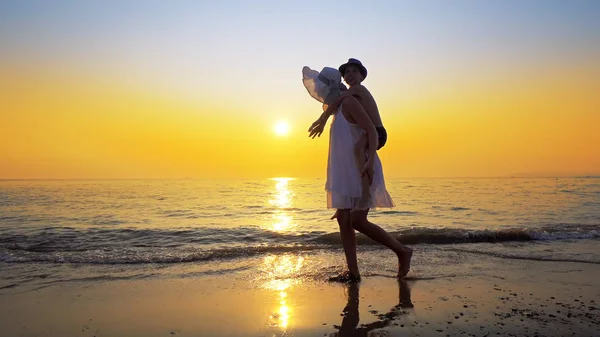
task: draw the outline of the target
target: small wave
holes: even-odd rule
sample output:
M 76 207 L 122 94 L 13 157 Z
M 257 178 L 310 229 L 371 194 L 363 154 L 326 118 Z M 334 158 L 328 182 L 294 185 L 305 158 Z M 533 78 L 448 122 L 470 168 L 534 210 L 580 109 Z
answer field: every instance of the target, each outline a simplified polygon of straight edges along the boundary
M 227 268 L 220 268 L 207 270 L 185 274 L 184 278 L 185 277 L 194 277 L 208 275 L 223 275 L 229 273 L 237 272 L 251 269 L 251 266 L 239 266 L 241 267 Z
M 467 249 L 452 248 L 446 250 L 481 255 L 496 257 L 499 258 L 519 260 L 543 261 L 554 262 L 570 262 L 577 263 L 596 264 L 600 264 L 600 261 L 594 261 L 581 259 L 565 258 L 544 257 L 540 256 L 531 256 L 515 255 L 503 253 L 484 251 L 471 250 Z
M 174 210 L 170 210 L 162 212 L 163 215 L 170 218 L 173 217 L 187 217 L 192 216 L 194 215 L 192 211 L 191 210 L 183 209 L 178 209 Z
M 464 207 L 453 207 L 449 209 L 452 211 L 462 211 L 471 210 L 470 208 Z
M 590 239 L 600 237 L 600 231 L 595 225 L 590 228 L 582 227 L 571 228 L 568 226 L 560 228 L 541 228 L 535 229 L 521 228 L 517 228 L 490 230 L 474 230 L 450 228 L 418 228 L 400 231 L 391 233 L 399 242 L 410 245 L 419 244 L 445 244 L 468 243 L 477 243 L 486 242 L 491 243 L 517 241 L 541 241 L 575 239 Z M 323 235 L 316 241 L 331 244 L 339 244 L 341 241 L 339 233 L 329 233 Z M 356 237 L 358 244 L 377 244 L 375 241 L 359 233 Z
M 302 211 L 304 209 L 293 207 L 268 207 L 267 210 L 273 212 L 279 212 L 283 211 L 294 212 Z
M 107 225 L 114 226 L 124 224 L 127 222 L 120 220 L 113 220 L 105 219 L 103 220 L 93 221 L 92 224 L 97 225 Z
M 479 208 L 481 209 L 477 209 L 477 211 L 488 215 L 499 215 L 500 213 L 500 212 L 492 210 L 485 209 Z
M 259 205 L 249 205 L 241 207 L 243 208 L 250 209 L 255 209 L 262 208 L 265 206 Z
M 276 232 L 257 227 L 249 226 L 232 228 L 212 228 L 208 227 L 159 229 L 47 227 L 18 233 L 12 232 L 0 233 L 0 262 L 108 263 L 173 263 L 215 260 L 272 253 L 308 251 L 318 249 L 339 249 L 341 241 L 339 232 L 326 233 L 321 231 L 305 232 Z M 390 233 L 400 242 L 408 245 L 423 244 L 491 243 L 529 241 L 575 240 L 600 238 L 600 225 L 584 225 L 556 224 L 556 225 L 534 228 L 509 228 L 478 230 L 459 228 L 426 228 L 420 227 L 401 230 Z M 355 238 L 360 245 L 377 245 L 375 241 L 359 233 Z
M 186 263 L 233 259 L 242 257 L 246 258 L 263 254 L 292 253 L 312 251 L 324 248 L 323 246 L 311 245 L 279 245 L 277 246 L 265 246 L 243 247 L 221 248 L 205 250 L 175 250 L 169 249 L 153 250 L 116 249 L 109 251 L 60 252 L 24 252 L 0 251 L 0 262 L 15 263 L 27 263 L 31 262 L 46 263 L 89 264 L 105 264 L 109 265 L 132 264 L 165 264 Z
M 0 216 L 0 221 L 12 221 L 19 222 L 23 221 L 24 218 L 15 216 Z
M 377 212 L 381 214 L 392 215 L 416 215 L 420 214 L 418 212 L 408 211 L 399 211 L 392 210 L 388 211 L 383 211 Z

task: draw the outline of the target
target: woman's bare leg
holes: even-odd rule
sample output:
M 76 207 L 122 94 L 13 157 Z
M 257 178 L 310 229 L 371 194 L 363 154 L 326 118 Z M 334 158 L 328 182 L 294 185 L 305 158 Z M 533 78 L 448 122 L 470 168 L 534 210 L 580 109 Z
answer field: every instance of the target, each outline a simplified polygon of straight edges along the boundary
M 347 209 L 339 209 L 337 212 L 337 219 L 339 226 L 341 239 L 347 263 L 349 273 L 355 276 L 360 276 L 357 260 L 356 243 L 356 236 L 355 231 L 350 220 L 350 211 Z
M 352 227 L 370 238 L 394 251 L 398 258 L 399 269 L 398 270 L 398 277 L 402 278 L 407 275 L 410 269 L 410 265 L 412 254 L 412 249 L 403 245 L 394 238 L 387 232 L 379 226 L 368 221 L 367 217 L 368 213 L 368 210 L 358 210 L 351 213 L 351 219 Z

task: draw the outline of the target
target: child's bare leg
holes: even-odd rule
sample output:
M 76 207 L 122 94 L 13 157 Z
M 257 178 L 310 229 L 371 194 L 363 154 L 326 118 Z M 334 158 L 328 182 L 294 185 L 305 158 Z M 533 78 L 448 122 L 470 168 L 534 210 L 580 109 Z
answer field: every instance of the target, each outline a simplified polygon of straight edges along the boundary
M 363 135 L 355 145 L 354 149 L 355 161 L 357 166 L 359 170 L 362 170 L 366 161 L 366 154 L 368 139 L 366 135 Z M 361 177 L 361 197 L 356 205 L 355 209 L 366 209 L 370 207 L 370 188 L 369 177 L 365 175 Z

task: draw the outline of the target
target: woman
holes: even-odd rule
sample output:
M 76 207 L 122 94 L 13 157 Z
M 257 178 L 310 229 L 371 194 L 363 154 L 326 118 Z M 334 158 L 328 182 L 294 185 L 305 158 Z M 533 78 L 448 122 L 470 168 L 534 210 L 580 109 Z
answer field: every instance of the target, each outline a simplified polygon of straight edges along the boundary
M 367 220 L 369 209 L 355 209 L 362 195 L 361 177 L 366 174 L 371 183 L 370 190 L 370 208 L 394 207 L 393 201 L 385 188 L 382 166 L 374 146 L 368 146 L 367 160 L 362 168 L 358 166 L 354 156 L 354 146 L 366 132 L 369 144 L 377 144 L 377 130 L 362 107 L 354 97 L 350 96 L 343 100 L 338 110 L 335 114 L 331 125 L 326 187 L 328 203 L 328 208 L 336 208 L 337 219 L 348 268 L 347 272 L 335 277 L 329 280 L 345 282 L 355 282 L 361 280 L 357 262 L 355 229 L 379 243 L 389 248 L 398 256 L 398 277 L 402 278 L 409 272 L 412 253 L 412 249 L 401 244 L 382 228 Z M 326 105 L 339 96 L 345 88 L 341 82 L 341 75 L 337 69 L 325 67 L 320 73 L 305 67 L 303 71 L 304 79 L 304 85 L 312 96 Z

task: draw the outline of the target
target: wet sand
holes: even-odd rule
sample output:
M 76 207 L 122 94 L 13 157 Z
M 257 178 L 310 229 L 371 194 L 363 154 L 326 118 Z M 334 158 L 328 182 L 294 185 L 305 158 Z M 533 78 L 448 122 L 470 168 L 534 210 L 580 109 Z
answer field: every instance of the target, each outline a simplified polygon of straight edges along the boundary
M 366 275 L 358 286 L 329 283 L 316 279 L 296 279 L 274 278 L 267 282 L 258 282 L 252 276 L 253 271 L 235 274 L 179 278 L 158 278 L 56 283 L 36 290 L 20 287 L 0 289 L 0 336 L 346 336 L 600 336 L 600 288 L 596 285 L 600 275 L 600 266 L 595 264 L 505 260 L 495 259 L 497 272 L 478 275 L 476 269 L 469 275 L 427 278 L 424 274 L 401 282 L 388 276 Z

